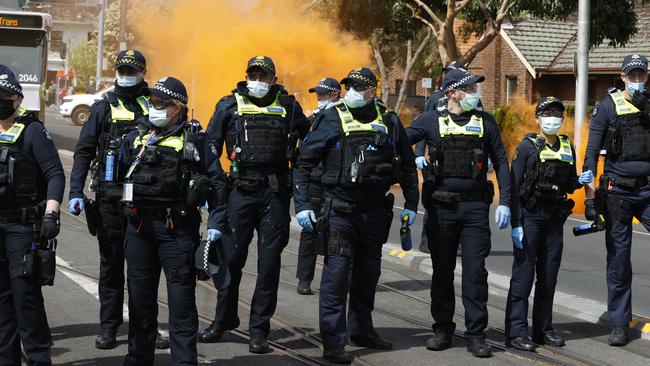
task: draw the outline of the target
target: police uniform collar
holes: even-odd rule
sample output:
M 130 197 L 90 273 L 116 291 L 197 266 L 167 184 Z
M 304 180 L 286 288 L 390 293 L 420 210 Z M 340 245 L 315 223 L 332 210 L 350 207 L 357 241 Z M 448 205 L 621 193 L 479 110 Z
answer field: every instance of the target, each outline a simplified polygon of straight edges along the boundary
M 374 100 L 364 106 L 359 108 L 352 108 L 348 107 L 348 109 L 351 113 L 356 121 L 363 122 L 361 123 L 366 123 L 374 121 L 377 117 L 377 108 Z
M 183 131 L 187 122 L 183 119 L 182 121 L 180 120 L 176 122 L 173 126 L 164 132 L 163 137 L 169 137 L 167 136 L 177 135 L 179 131 Z M 152 126 L 147 133 L 151 133 L 153 125 L 150 126 Z
M 122 98 L 130 99 L 134 99 L 140 96 L 144 95 L 148 95 L 148 85 L 146 81 L 142 80 L 141 82 L 133 86 L 129 87 L 123 87 L 118 85 L 116 80 L 114 84 L 115 88 L 114 89 L 114 93 L 118 96 Z
M 250 95 L 247 86 L 247 81 L 244 80 L 239 82 L 233 92 L 247 97 L 252 103 L 259 107 L 263 107 L 269 105 L 274 101 L 278 94 L 288 94 L 282 85 L 277 84 L 273 84 L 266 95 L 261 98 L 257 98 Z

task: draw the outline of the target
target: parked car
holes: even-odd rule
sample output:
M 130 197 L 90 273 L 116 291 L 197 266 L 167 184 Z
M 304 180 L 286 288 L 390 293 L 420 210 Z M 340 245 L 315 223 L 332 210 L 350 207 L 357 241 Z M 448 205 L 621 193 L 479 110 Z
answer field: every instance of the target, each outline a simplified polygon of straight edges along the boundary
M 63 98 L 63 103 L 60 105 L 59 112 L 62 116 L 71 118 L 73 123 L 80 126 L 87 122 L 90 116 L 90 108 L 94 103 L 94 102 L 102 99 L 108 91 L 112 91 L 114 87 L 112 86 L 102 90 L 94 94 L 79 94 L 67 96 Z

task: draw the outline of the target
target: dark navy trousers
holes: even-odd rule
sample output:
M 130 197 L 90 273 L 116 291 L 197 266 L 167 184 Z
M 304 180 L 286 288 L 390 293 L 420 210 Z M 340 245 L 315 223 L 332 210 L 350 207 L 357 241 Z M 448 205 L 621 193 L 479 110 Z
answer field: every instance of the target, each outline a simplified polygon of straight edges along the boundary
M 124 214 L 117 202 L 105 201 L 98 201 L 99 216 L 97 232 L 97 237 L 99 245 L 100 262 L 99 285 L 100 315 L 100 329 L 116 331 L 123 321 L 124 285 L 125 281 L 124 268 L 124 243 L 126 224 Z
M 289 240 L 289 193 L 287 188 L 281 187 L 277 192 L 269 186 L 258 190 L 248 191 L 241 188 L 233 188 L 229 195 L 227 209 L 228 221 L 231 231 L 224 236 L 224 261 L 228 264 L 232 282 L 218 293 L 216 309 L 215 323 L 229 329 L 235 328 L 239 323 L 238 313 L 239 289 L 243 268 L 247 259 L 249 246 L 253 237 L 253 232 L 257 231 L 258 240 L 257 244 L 258 254 L 257 258 L 258 276 L 253 296 L 250 316 L 249 331 L 252 335 L 268 336 L 270 329 L 270 320 L 276 309 L 281 263 L 281 254 Z
M 632 269 L 631 258 L 632 224 L 633 217 L 637 218 L 646 229 L 650 231 L 650 188 L 644 187 L 637 189 L 625 189 L 615 188 L 608 194 L 606 216 L 607 279 L 608 295 L 608 312 L 611 323 L 615 326 L 627 326 L 632 319 L 631 300 Z
M 528 320 L 529 296 L 536 276 L 533 312 L 533 337 L 541 337 L 545 333 L 553 330 L 552 323 L 553 301 L 563 249 L 563 229 L 566 218 L 541 210 L 531 210 L 523 209 L 522 216 L 522 225 L 524 233 L 523 250 L 513 248 L 514 259 L 506 310 L 506 333 L 509 337 L 528 336 Z
M 31 224 L 24 224 L 4 222 L 0 221 L 0 365 L 4 366 L 15 365 L 21 365 L 21 342 L 28 359 L 28 365 L 32 366 L 51 365 L 51 358 L 50 353 L 52 342 L 40 284 L 31 278 L 18 275 L 10 276 L 10 269 L 14 269 L 20 266 L 20 257 L 25 249 L 31 248 L 33 239 L 33 228 Z
M 166 217 L 155 217 L 147 213 L 130 217 L 124 245 L 126 257 L 129 299 L 129 341 L 128 352 L 124 365 L 153 365 L 157 330 L 157 299 L 161 268 L 165 272 L 168 300 L 171 361 L 173 365 L 197 365 L 197 355 L 198 317 L 195 299 L 196 276 L 193 270 L 192 254 L 199 240 L 199 229 L 200 217 L 198 213 L 182 218 L 178 215 L 173 215 L 173 229 L 169 228 Z
M 459 243 L 463 248 L 462 265 L 462 299 L 465 310 L 466 337 L 480 339 L 484 339 L 488 320 L 487 302 L 488 298 L 488 273 L 485 267 L 485 260 L 491 249 L 489 217 L 489 204 L 481 201 L 446 203 L 436 201 L 428 207 L 427 234 L 433 269 L 431 291 L 431 312 L 435 322 L 432 328 L 450 333 L 456 328 L 453 319 L 455 307 L 454 271 L 456 266 L 457 250 Z
M 319 303 L 320 329 L 325 349 L 344 349 L 349 335 L 375 335 L 371 312 L 374 308 L 375 292 L 381 272 L 381 262 L 382 246 L 386 241 L 388 215 L 383 206 L 363 208 L 354 213 L 340 213 L 332 210 L 330 214 L 330 232 L 337 231 L 340 248 L 349 251 L 350 255 L 326 255 L 321 281 Z M 350 295 L 346 321 L 346 308 L 348 293 Z M 335 240 L 330 234 L 330 241 Z M 383 198 L 377 202 L 382 204 Z

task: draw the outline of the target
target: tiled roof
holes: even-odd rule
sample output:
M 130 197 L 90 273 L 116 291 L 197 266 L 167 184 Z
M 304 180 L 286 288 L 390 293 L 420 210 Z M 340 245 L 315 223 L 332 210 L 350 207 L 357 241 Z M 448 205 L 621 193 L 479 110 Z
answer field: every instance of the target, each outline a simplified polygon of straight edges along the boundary
M 504 26 L 505 32 L 533 68 L 547 68 L 575 35 L 577 29 L 575 24 L 564 22 L 558 22 L 529 19 L 514 24 L 510 27 Z
M 589 69 L 610 69 L 619 71 L 624 57 L 631 54 L 640 54 L 646 56 L 650 56 L 650 6 L 638 6 L 636 11 L 638 20 L 637 27 L 638 33 L 632 37 L 624 47 L 613 47 L 607 46 L 607 40 L 601 45 L 591 49 L 589 55 Z M 559 55 L 549 68 L 550 71 L 569 70 L 573 70 L 573 61 L 577 46 L 574 38 L 569 44 Z

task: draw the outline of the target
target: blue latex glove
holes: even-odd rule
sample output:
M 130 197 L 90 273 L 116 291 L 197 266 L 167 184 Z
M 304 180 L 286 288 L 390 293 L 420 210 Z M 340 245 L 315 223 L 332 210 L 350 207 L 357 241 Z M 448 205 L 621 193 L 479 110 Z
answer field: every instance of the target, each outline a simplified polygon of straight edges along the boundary
M 499 229 L 503 229 L 507 227 L 509 222 L 510 222 L 511 216 L 511 211 L 509 207 L 503 205 L 499 205 L 496 210 L 495 217 L 495 221 Z
M 313 226 L 312 222 L 316 222 L 316 218 L 315 213 L 313 210 L 304 210 L 299 212 L 298 212 L 296 216 L 298 222 L 301 227 L 308 231 L 313 231 Z
M 74 198 L 69 200 L 69 212 L 76 216 L 78 216 L 84 209 L 84 200 L 81 198 Z
M 214 242 L 218 240 L 223 237 L 223 233 L 220 230 L 216 229 L 208 229 L 207 240 L 211 242 Z
M 581 173 L 578 179 L 579 183 L 583 185 L 586 185 L 592 183 L 594 178 L 593 172 L 591 170 L 587 170 L 587 171 Z
M 415 162 L 417 167 L 419 170 L 423 170 L 425 166 L 427 166 L 428 165 L 425 157 L 423 156 L 419 156 L 415 158 Z
M 400 214 L 400 223 L 404 216 L 408 216 L 408 219 L 407 226 L 411 226 L 414 222 L 416 217 L 416 212 L 413 211 L 408 209 L 403 209 Z
M 523 241 L 524 235 L 523 228 L 521 227 L 517 227 L 512 229 L 512 231 L 511 235 L 514 246 L 518 249 L 523 250 Z

